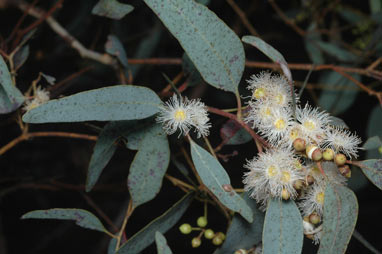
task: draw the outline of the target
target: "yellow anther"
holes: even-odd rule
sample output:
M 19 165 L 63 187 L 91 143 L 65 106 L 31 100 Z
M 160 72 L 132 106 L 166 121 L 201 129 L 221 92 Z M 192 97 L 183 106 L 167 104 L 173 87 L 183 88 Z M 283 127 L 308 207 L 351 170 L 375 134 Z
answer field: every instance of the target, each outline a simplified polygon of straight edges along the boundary
M 308 120 L 304 122 L 303 126 L 309 130 L 314 130 L 316 127 L 314 122 L 310 120 Z
M 271 165 L 273 166 L 268 167 L 268 171 L 266 172 L 268 172 L 268 176 L 273 177 L 277 174 L 277 170 L 275 166 Z
M 285 128 L 286 126 L 285 121 L 283 119 L 279 119 L 275 121 L 274 124 L 275 128 L 280 130 Z
M 185 120 L 186 118 L 186 114 L 184 110 L 180 109 L 176 110 L 176 111 L 174 115 L 175 120 L 179 122 L 181 122 Z
M 322 205 L 324 204 L 324 200 L 325 194 L 324 192 L 320 192 L 316 195 L 316 199 L 317 203 L 321 204 Z
M 287 183 L 290 181 L 291 177 L 290 173 L 286 171 L 282 171 L 282 175 L 281 180 L 282 182 Z
M 263 88 L 258 88 L 254 91 L 253 96 L 257 99 L 259 99 L 265 96 L 265 89 Z

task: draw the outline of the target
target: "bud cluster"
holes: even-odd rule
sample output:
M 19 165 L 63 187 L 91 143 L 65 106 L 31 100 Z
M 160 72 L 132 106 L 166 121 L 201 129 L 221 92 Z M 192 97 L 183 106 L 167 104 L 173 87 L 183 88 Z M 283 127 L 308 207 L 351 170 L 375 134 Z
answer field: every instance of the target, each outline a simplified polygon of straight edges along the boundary
M 297 201 L 304 219 L 305 234 L 318 243 L 323 216 L 323 206 L 327 181 L 339 184 L 346 184 L 346 179 L 351 176 L 350 167 L 345 163 L 353 157 L 356 158 L 361 140 L 354 134 L 342 127 L 334 126 L 328 113 L 306 104 L 303 108 L 297 99 L 295 111 L 293 109 L 292 96 L 293 92 L 284 76 L 263 72 L 258 75 L 254 75 L 248 82 L 248 88 L 252 93 L 251 99 L 248 103 L 250 110 L 244 120 L 260 133 L 268 142 L 271 147 L 248 162 L 243 166 L 249 170 L 245 173 L 243 182 L 245 190 L 265 208 L 270 198 L 293 199 Z

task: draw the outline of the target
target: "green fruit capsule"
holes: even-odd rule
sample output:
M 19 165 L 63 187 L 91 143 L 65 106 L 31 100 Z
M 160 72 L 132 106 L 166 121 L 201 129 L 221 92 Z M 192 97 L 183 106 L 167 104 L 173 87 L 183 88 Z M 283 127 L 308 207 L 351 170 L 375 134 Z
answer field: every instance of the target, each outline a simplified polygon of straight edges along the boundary
M 211 239 L 213 238 L 215 234 L 213 230 L 211 229 L 207 229 L 204 233 L 204 237 L 207 239 Z
M 193 248 L 196 248 L 200 246 L 201 244 L 201 239 L 196 237 L 194 239 L 193 237 L 191 244 Z
M 187 223 L 182 224 L 179 228 L 180 232 L 183 234 L 189 234 L 192 230 L 191 225 Z
M 208 222 L 206 217 L 202 216 L 198 218 L 197 221 L 197 225 L 200 227 L 204 227 L 206 226 Z
M 217 246 L 222 244 L 223 240 L 223 239 L 217 236 L 216 236 L 212 239 L 212 243 L 215 245 L 217 245 Z

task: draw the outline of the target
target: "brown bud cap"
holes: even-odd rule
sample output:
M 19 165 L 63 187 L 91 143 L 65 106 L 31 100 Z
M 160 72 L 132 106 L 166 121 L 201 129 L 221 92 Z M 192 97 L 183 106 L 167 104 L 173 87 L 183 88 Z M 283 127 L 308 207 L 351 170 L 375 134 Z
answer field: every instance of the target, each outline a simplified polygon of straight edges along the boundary
M 298 190 L 302 189 L 304 184 L 303 181 L 299 180 L 297 180 L 293 183 L 293 187 L 297 190 Z
M 334 156 L 334 152 L 333 149 L 329 148 L 326 148 L 323 152 L 323 159 L 327 161 L 329 161 L 333 160 Z
M 305 150 L 306 148 L 306 141 L 304 139 L 298 138 L 294 140 L 293 145 L 294 149 L 298 152 L 301 152 Z
M 281 195 L 282 199 L 287 200 L 291 199 L 290 198 L 290 193 L 285 189 L 283 189 L 281 193 Z
M 309 174 L 306 178 L 307 183 L 310 185 L 314 183 L 315 181 L 314 177 L 310 175 Z
M 338 169 L 341 174 L 342 175 L 348 178 L 352 177 L 351 176 L 351 171 L 349 166 L 347 165 L 342 166 L 338 167 Z
M 315 161 L 320 161 L 322 158 L 322 153 L 320 149 L 316 146 L 312 145 L 308 145 L 310 146 L 307 146 L 306 151 L 306 155 L 307 155 L 309 159 L 311 159 Z
M 346 162 L 346 156 L 343 154 L 341 153 L 337 153 L 339 154 L 336 154 L 334 158 L 334 162 L 339 166 L 341 166 L 345 164 Z
M 321 222 L 321 216 L 320 216 L 316 213 L 312 213 L 311 215 L 310 213 L 309 219 L 310 223 L 314 224 L 315 225 Z
M 304 216 L 303 219 L 304 221 L 309 222 L 309 216 Z

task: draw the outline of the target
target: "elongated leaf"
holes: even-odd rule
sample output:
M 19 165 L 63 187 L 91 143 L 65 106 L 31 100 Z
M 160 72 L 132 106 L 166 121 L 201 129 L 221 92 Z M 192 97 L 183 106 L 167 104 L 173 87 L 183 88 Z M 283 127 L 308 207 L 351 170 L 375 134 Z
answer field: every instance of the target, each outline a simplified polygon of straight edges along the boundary
M 220 135 L 223 140 L 228 140 L 226 144 L 227 145 L 236 145 L 243 144 L 248 142 L 253 139 L 252 138 L 248 132 L 239 124 L 235 121 L 231 119 L 224 124 L 220 130 Z
M 289 68 L 287 63 L 285 59 L 280 52 L 279 52 L 270 45 L 261 39 L 255 36 L 244 36 L 243 38 L 242 36 L 242 41 L 251 45 L 257 48 L 274 62 L 278 63 L 280 66 L 284 74 L 288 79 L 291 83 L 293 81 L 292 76 Z
M 382 190 L 382 159 L 369 159 L 371 160 L 366 160 L 359 162 L 362 171 L 369 180 L 376 186 L 380 189 Z
M 155 124 L 156 131 L 148 132 L 140 143 L 139 146 L 138 152 L 135 156 L 133 161 L 131 164 L 128 179 L 128 186 L 133 202 L 133 206 L 136 207 L 154 198 L 161 188 L 163 177 L 168 167 L 170 159 L 170 151 L 167 136 L 162 130 L 160 125 Z M 158 135 L 149 135 L 153 133 L 161 133 Z
M 24 45 L 26 46 L 21 47 L 16 53 L 13 58 L 14 64 L 16 70 L 18 69 L 24 64 L 27 59 L 29 55 L 29 45 Z
M 230 184 L 230 180 L 228 175 L 225 170 L 217 160 L 209 153 L 192 141 L 190 141 L 191 147 L 191 154 L 194 165 L 203 182 L 212 193 L 218 198 L 221 203 L 230 209 L 241 214 L 248 222 L 253 222 L 253 217 L 252 210 L 242 198 L 235 192 Z
M 253 212 L 253 217 L 254 219 L 252 223 L 249 223 L 237 214 L 235 214 L 227 232 L 226 238 L 222 246 L 213 253 L 218 254 L 233 253 L 239 249 L 249 249 L 256 245 L 260 243 L 262 239 L 262 235 L 264 220 L 264 213 L 258 210 L 256 201 L 250 198 L 245 194 L 243 198 L 251 208 Z
M 146 118 L 158 112 L 158 107 L 161 103 L 159 97 L 151 90 L 145 87 L 134 86 L 130 85 L 117 85 L 83 92 L 56 100 L 52 100 L 42 105 L 27 112 L 23 117 L 23 121 L 31 123 L 66 122 L 98 121 L 134 120 Z
M 340 118 L 334 116 L 329 116 L 330 124 L 330 125 L 335 126 L 340 128 L 344 128 L 349 129 L 349 128 L 345 122 Z
M 353 103 L 356 98 L 358 91 L 356 86 L 353 82 L 349 80 L 337 73 L 332 71 L 330 72 L 326 72 L 320 77 L 319 82 L 320 84 L 324 84 L 325 88 L 322 92 L 319 99 L 319 105 L 325 110 L 330 112 L 335 115 L 340 114 L 346 111 Z M 360 76 L 357 74 L 352 75 L 355 79 L 360 80 Z
M 320 246 L 317 254 L 340 254 L 345 252 L 355 227 L 358 214 L 358 205 L 356 197 L 352 191 L 344 186 L 328 183 L 325 192 L 324 211 L 323 218 L 324 216 L 322 227 L 323 225 L 322 234 L 320 240 Z
M 309 27 L 306 35 L 304 38 L 305 48 L 312 63 L 317 64 L 324 64 L 325 60 L 322 52 L 320 48 L 316 45 L 315 46 L 315 41 L 320 40 L 321 40 L 321 34 L 315 30 L 317 27 L 316 23 L 312 23 Z
M 92 10 L 92 14 L 96 15 L 103 16 L 113 19 L 115 19 L 119 20 L 132 11 L 133 11 L 134 7 L 130 5 L 126 4 L 119 3 L 117 0 L 100 0 L 94 7 Z
M 41 210 L 37 210 L 29 212 L 23 215 L 20 219 L 50 219 L 67 220 L 71 220 L 75 221 L 76 225 L 86 228 L 103 232 L 108 232 L 103 225 L 96 216 L 89 212 L 85 210 L 81 209 L 67 208 L 68 209 L 62 208 L 53 208 L 55 209 Z
M 288 254 L 300 254 L 302 250 L 303 238 L 303 228 L 301 215 L 295 203 L 291 200 L 286 202 L 278 199 L 271 199 L 268 204 L 268 205 L 265 217 L 263 232 L 263 254 L 279 254 L 283 253 Z
M 159 232 L 164 233 L 175 225 L 180 218 L 184 213 L 191 203 L 194 196 L 190 193 L 185 196 L 162 215 L 151 222 L 147 225 L 141 230 L 130 238 L 129 238 L 127 242 L 123 244 L 117 253 L 120 254 L 136 254 L 140 252 L 152 243 L 154 242 L 155 232 Z
M 377 136 L 382 137 L 382 112 L 381 107 L 380 105 L 376 105 L 370 114 L 369 117 L 367 125 L 367 131 L 366 136 L 369 137 Z M 382 158 L 382 154 L 376 149 L 374 150 L 368 150 L 366 154 L 366 159 L 371 159 Z
M 371 137 L 366 141 L 362 147 L 362 148 L 366 150 L 377 149 L 382 146 L 382 142 L 380 137 L 378 136 L 374 136 L 372 137 Z
M 191 60 L 186 53 L 184 53 L 182 59 L 182 67 L 184 72 L 188 79 L 188 84 L 186 84 L 190 87 L 203 83 L 203 79 L 199 72 Z
M 13 84 L 11 77 L 11 75 L 6 64 L 3 59 L 3 58 L 0 54 L 0 114 L 3 114 L 11 112 L 17 109 L 24 101 L 24 97 L 21 93 Z
M 116 251 L 116 247 L 117 243 L 118 243 L 116 238 L 112 238 L 109 243 L 108 250 L 107 254 L 114 254 L 116 253 L 115 249 Z
M 369 4 L 371 12 L 374 14 L 382 11 L 382 2 L 379 0 L 369 0 Z
M 144 0 L 147 5 L 151 8 L 173 35 L 180 43 L 206 82 L 215 87 L 227 91 L 236 92 L 244 70 L 245 58 L 244 52 L 242 44 L 236 34 L 221 20 L 205 6 L 192 0 Z
M 347 62 L 352 63 L 357 62 L 358 58 L 357 56 L 344 49 L 343 49 L 336 45 L 331 43 L 320 41 L 319 40 L 314 42 L 319 48 L 320 46 L 321 50 L 330 55 L 344 62 Z
M 160 254 L 172 254 L 172 252 L 168 245 L 166 240 L 164 236 L 158 231 L 156 232 L 155 233 L 155 239 L 157 247 L 157 253 Z
M 125 50 L 122 43 L 121 42 L 115 35 L 108 35 L 108 39 L 105 45 L 105 48 L 106 52 L 112 55 L 117 57 L 120 62 L 123 66 L 124 68 L 128 68 L 128 61 Z
M 120 137 L 121 133 L 117 128 L 121 128 L 121 122 L 109 122 L 104 128 L 101 132 L 95 145 L 93 153 L 89 164 L 86 185 L 86 191 L 89 192 L 94 186 L 103 170 L 106 166 L 110 160 L 116 150 L 117 146 L 115 144 L 116 140 Z

